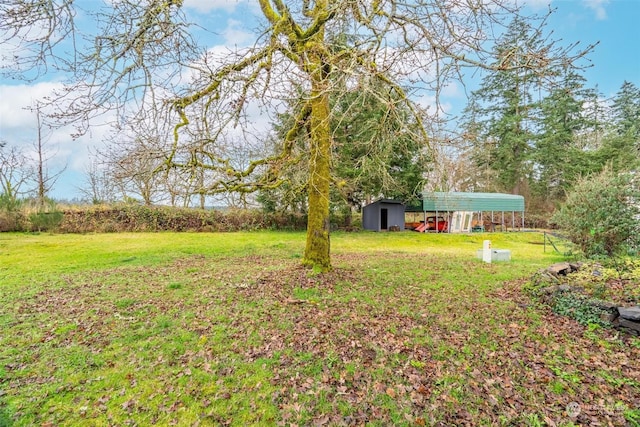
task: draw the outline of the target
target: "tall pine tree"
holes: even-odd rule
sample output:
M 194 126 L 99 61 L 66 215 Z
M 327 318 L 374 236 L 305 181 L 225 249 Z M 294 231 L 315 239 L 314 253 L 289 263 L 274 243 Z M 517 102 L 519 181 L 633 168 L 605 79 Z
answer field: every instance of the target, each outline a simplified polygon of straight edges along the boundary
M 633 83 L 625 81 L 612 100 L 611 107 L 611 123 L 598 154 L 599 159 L 602 164 L 607 164 L 615 171 L 637 168 L 640 163 L 640 89 Z
M 588 152 L 581 147 L 580 136 L 588 130 L 595 128 L 597 124 L 585 114 L 585 106 L 589 100 L 596 98 L 595 90 L 585 88 L 586 79 L 574 69 L 563 69 L 550 92 L 540 103 L 539 134 L 536 141 L 532 157 L 535 167 L 534 195 L 541 201 L 552 205 L 556 202 L 564 199 L 566 191 L 583 174 L 589 171 Z
M 514 19 L 504 34 L 498 41 L 494 49 L 497 69 L 484 77 L 478 90 L 474 91 L 465 113 L 468 120 L 465 125 L 466 133 L 473 141 L 476 162 L 482 167 L 492 170 L 499 190 L 520 194 L 527 191 L 528 181 L 532 173 L 530 156 L 534 138 L 534 122 L 536 106 L 535 96 L 541 83 L 551 71 L 528 53 L 543 48 L 545 41 L 540 32 L 535 30 L 523 19 Z

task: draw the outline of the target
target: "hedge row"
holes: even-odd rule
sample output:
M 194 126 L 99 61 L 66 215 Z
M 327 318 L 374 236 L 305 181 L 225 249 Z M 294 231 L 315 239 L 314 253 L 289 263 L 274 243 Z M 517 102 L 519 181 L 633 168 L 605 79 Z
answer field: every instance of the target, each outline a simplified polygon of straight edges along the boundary
M 125 205 L 121 206 L 74 208 L 60 212 L 42 213 L 28 216 L 16 213 L 3 219 L 0 214 L 0 231 L 49 231 L 65 233 L 113 232 L 170 231 L 189 231 L 218 232 L 266 229 L 295 230 L 303 230 L 306 226 L 306 217 L 302 215 L 274 213 L 266 214 L 259 210 L 206 210 L 156 206 Z

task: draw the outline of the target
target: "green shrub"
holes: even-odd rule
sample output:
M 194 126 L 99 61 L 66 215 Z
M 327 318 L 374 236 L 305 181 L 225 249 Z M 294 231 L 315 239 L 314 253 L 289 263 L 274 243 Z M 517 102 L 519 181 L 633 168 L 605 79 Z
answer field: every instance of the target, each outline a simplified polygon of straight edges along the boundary
M 29 215 L 29 219 L 30 227 L 32 231 L 51 231 L 55 230 L 62 221 L 63 217 L 63 213 L 58 211 L 52 212 L 39 212 Z
M 31 208 L 28 207 L 29 203 L 27 203 L 26 213 L 27 212 L 35 207 L 35 211 L 29 214 L 28 213 L 29 229 L 32 231 L 55 231 L 63 220 L 64 214 L 58 209 L 55 201 L 48 199 L 43 205 L 31 200 Z
M 578 182 L 567 198 L 565 205 L 554 216 L 553 221 L 559 226 L 572 242 L 579 246 L 586 256 L 592 257 L 616 255 L 629 250 L 636 251 L 640 242 L 639 226 L 640 210 L 640 193 L 634 173 L 616 173 L 606 170 L 600 174 L 588 177 Z
M 0 211 L 7 212 L 15 212 L 19 211 L 22 205 L 22 200 L 16 198 L 9 195 L 5 193 L 0 193 Z
M 586 296 L 570 291 L 565 292 L 559 292 L 555 297 L 552 309 L 557 314 L 569 317 L 584 325 L 594 324 L 605 327 L 611 326 L 602 317 L 608 315 L 607 311 L 596 306 Z

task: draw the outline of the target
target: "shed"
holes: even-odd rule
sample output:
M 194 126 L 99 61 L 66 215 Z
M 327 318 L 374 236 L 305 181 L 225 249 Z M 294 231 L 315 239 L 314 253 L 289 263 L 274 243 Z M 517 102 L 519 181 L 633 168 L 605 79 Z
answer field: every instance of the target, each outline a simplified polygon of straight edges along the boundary
M 422 212 L 470 212 L 479 213 L 481 222 L 482 222 L 483 213 L 490 213 L 490 220 L 491 224 L 498 224 L 505 225 L 504 212 L 511 212 L 511 218 L 512 228 L 516 228 L 515 219 L 515 213 L 517 212 L 521 214 L 522 227 L 524 227 L 524 216 L 525 204 L 523 196 L 510 194 L 498 193 L 449 192 L 426 192 L 422 194 Z M 501 214 L 498 218 L 494 218 L 494 214 Z
M 404 230 L 405 205 L 400 201 L 389 199 L 381 199 L 368 205 L 363 208 L 363 228 L 367 230 L 380 231 L 387 230 L 392 227 L 400 231 Z

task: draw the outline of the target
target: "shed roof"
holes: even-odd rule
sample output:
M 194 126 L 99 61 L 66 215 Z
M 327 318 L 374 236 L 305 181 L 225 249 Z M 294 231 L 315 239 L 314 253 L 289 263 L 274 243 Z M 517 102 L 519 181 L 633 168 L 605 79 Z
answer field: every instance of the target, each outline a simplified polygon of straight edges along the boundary
M 423 192 L 422 207 L 424 211 L 485 211 L 512 211 L 525 212 L 524 196 L 500 193 L 482 193 L 460 192 Z
M 369 206 L 378 204 L 397 204 L 401 205 L 405 204 L 401 201 L 393 199 L 379 199 L 375 201 L 366 206 Z

